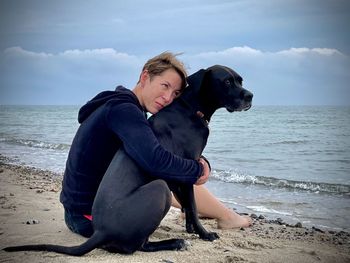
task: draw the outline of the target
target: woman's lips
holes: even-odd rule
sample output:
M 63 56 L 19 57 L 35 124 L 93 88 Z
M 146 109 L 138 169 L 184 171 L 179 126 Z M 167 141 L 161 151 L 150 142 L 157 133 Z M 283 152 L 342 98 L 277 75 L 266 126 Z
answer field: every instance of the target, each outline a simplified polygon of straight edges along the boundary
M 165 106 L 157 102 L 156 103 L 157 108 L 161 109 Z

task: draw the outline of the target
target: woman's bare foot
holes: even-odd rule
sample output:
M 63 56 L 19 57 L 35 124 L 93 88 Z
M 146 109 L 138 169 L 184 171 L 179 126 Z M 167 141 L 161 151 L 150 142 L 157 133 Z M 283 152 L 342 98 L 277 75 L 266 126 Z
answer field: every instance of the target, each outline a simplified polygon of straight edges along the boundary
M 237 228 L 248 227 L 252 226 L 253 222 L 250 216 L 242 216 L 230 209 L 228 209 L 228 212 L 226 217 L 221 219 L 216 219 L 217 221 L 217 225 L 218 229 L 226 230 L 231 229 Z M 185 214 L 180 212 L 178 217 L 178 221 L 179 223 L 183 223 L 185 219 Z M 204 218 L 208 219 L 208 217 L 204 217 L 199 214 L 198 213 L 199 218 Z
M 196 203 L 197 207 L 197 211 L 199 215 L 205 218 L 212 218 L 217 220 L 217 227 L 220 229 L 231 229 L 235 228 L 248 227 L 252 225 L 252 219 L 247 216 L 242 216 L 238 214 L 233 210 L 227 207 L 204 187 L 203 185 L 199 186 L 195 186 L 194 189 Z M 177 198 L 172 198 L 172 204 L 174 207 L 181 208 L 181 206 L 176 199 Z M 185 215 L 181 214 L 180 218 L 185 219 Z
M 220 229 L 230 229 L 246 227 L 250 227 L 253 223 L 252 219 L 248 216 L 242 216 L 230 209 L 227 210 L 229 210 L 226 217 L 225 218 L 217 219 L 217 227 Z

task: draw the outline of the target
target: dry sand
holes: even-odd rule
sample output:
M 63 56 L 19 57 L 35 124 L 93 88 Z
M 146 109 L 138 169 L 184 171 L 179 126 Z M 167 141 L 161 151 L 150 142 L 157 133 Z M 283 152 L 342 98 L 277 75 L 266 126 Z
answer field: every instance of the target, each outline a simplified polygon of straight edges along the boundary
M 158 240 L 170 238 L 184 238 L 192 244 L 187 251 L 172 251 L 149 253 L 139 252 L 129 255 L 112 254 L 100 249 L 96 249 L 82 257 L 74 257 L 46 252 L 8 252 L 0 251 L 0 262 L 158 262 L 266 262 L 350 262 L 350 235 L 346 232 L 325 231 L 313 228 L 294 227 L 286 225 L 282 222 L 272 222 L 265 219 L 255 219 L 252 227 L 247 229 L 227 230 L 216 230 L 215 220 L 202 220 L 203 225 L 209 230 L 215 231 L 220 235 L 220 239 L 213 242 L 202 241 L 195 235 L 186 233 L 179 216 L 179 211 L 172 208 L 159 227 L 152 236 L 150 240 Z M 0 163 L 0 248 L 22 244 L 51 243 L 65 245 L 78 245 L 86 239 L 69 231 L 65 225 L 63 217 L 63 209 L 59 201 L 59 196 L 61 185 L 60 176 L 56 176 L 49 172 Z

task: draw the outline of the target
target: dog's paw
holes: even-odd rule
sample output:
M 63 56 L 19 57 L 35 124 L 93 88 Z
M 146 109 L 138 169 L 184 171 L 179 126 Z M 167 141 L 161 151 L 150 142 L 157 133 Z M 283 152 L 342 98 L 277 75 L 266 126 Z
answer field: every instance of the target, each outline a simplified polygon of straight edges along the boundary
M 214 232 L 209 232 L 204 235 L 200 237 L 202 239 L 208 241 L 213 241 L 220 238 L 218 234 Z
M 191 245 L 189 241 L 181 239 L 179 239 L 177 243 L 178 247 L 177 250 L 182 251 L 184 251 L 188 249 Z

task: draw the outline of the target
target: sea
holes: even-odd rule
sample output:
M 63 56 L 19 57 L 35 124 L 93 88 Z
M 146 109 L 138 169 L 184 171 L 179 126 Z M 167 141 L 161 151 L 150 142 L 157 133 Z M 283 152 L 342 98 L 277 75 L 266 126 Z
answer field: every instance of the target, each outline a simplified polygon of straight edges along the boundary
M 346 106 L 254 106 L 248 111 L 230 113 L 223 109 L 217 110 L 210 123 L 210 135 L 204 153 L 211 163 L 212 171 L 210 179 L 206 184 L 210 191 L 229 207 L 241 213 L 262 215 L 267 219 L 274 220 L 278 218 L 289 224 L 301 222 L 303 226 L 310 227 L 314 226 L 322 229 L 350 231 L 350 107 Z M 0 153 L 8 163 L 33 167 L 54 172 L 57 176 L 62 177 L 71 143 L 78 127 L 77 117 L 79 106 L 12 106 L 0 105 Z

